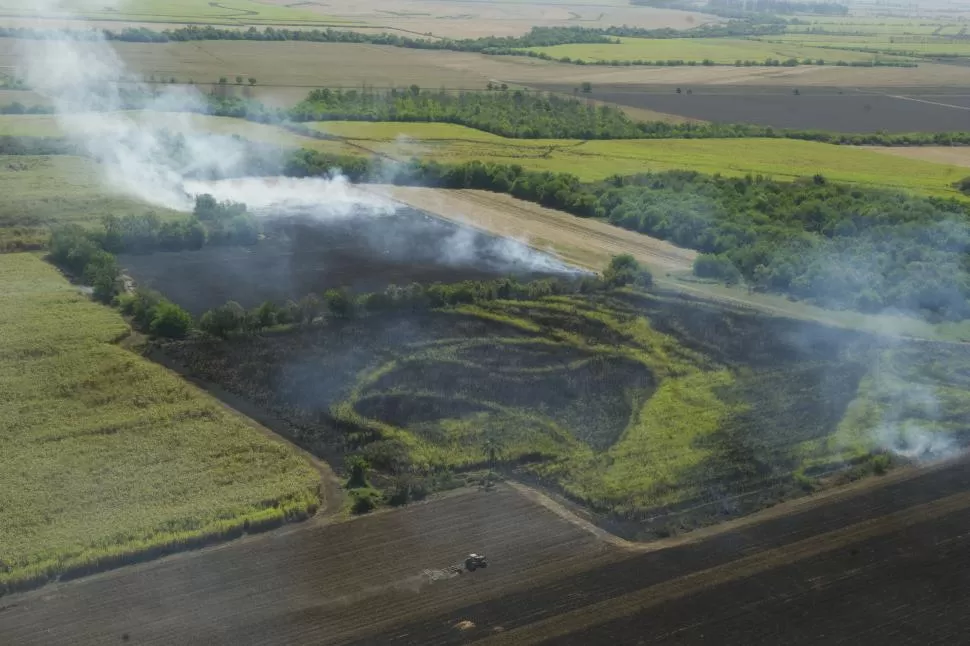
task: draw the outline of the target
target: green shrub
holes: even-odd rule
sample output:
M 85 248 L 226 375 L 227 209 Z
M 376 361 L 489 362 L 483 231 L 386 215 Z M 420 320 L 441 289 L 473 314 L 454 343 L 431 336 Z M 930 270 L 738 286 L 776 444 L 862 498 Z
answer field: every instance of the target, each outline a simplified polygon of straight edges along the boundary
M 186 336 L 192 325 L 192 318 L 190 314 L 180 307 L 168 301 L 164 301 L 155 308 L 154 315 L 149 328 L 150 333 L 155 336 L 178 339 Z
M 701 254 L 695 260 L 693 264 L 693 273 L 698 277 L 722 280 L 728 284 L 735 284 L 741 280 L 741 273 L 731 260 L 725 256 L 712 254 Z

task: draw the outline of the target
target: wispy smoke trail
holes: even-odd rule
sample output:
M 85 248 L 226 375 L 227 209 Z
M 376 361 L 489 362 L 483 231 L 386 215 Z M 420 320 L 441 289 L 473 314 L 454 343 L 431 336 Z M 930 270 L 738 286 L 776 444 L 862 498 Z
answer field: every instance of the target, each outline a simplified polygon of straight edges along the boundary
M 244 161 L 245 149 L 241 142 L 207 133 L 196 128 L 188 111 L 200 112 L 205 102 L 195 90 L 169 87 L 145 102 L 147 110 L 178 111 L 183 113 L 161 115 L 150 112 L 122 112 L 126 107 L 125 96 L 152 97 L 152 89 L 138 81 L 129 81 L 122 92 L 119 81 L 133 77 L 113 48 L 99 32 L 91 31 L 91 38 L 73 39 L 66 32 L 50 39 L 20 41 L 21 73 L 32 87 L 51 99 L 56 109 L 58 122 L 67 134 L 102 164 L 107 185 L 113 190 L 133 196 L 151 204 L 174 209 L 191 208 L 190 196 L 182 189 L 183 178 L 194 175 L 213 176 L 226 175 Z M 62 1 L 29 2 L 29 8 L 37 16 L 54 12 L 67 14 L 69 7 Z M 120 2 L 102 1 L 99 6 L 118 6 Z M 172 138 L 171 131 L 179 133 L 180 137 Z

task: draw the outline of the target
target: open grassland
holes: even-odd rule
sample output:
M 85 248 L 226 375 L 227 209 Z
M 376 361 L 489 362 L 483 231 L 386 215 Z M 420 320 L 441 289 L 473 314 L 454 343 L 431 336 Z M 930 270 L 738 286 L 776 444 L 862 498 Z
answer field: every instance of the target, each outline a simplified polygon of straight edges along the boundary
M 306 5 L 315 3 L 303 3 L 275 4 L 250 0 L 227 0 L 223 2 L 209 2 L 205 0 L 123 0 L 114 2 L 98 0 L 63 0 L 50 10 L 26 10 L 24 4 L 15 0 L 0 0 L 0 16 L 11 17 L 29 17 L 38 16 L 51 19 L 78 18 L 88 20 L 147 23 L 210 24 L 222 25 L 299 24 L 316 25 L 341 21 L 306 9 Z
M 121 216 L 154 210 L 161 218 L 174 217 L 177 213 L 163 209 L 151 209 L 138 201 L 112 193 L 106 188 L 97 163 L 87 158 L 68 156 L 0 156 L 0 190 L 4 198 L 0 201 L 0 251 L 22 248 L 35 248 L 46 244 L 50 225 L 72 223 L 91 225 L 98 223 L 105 214 Z
M 304 517 L 317 507 L 319 475 L 289 448 L 268 438 L 172 374 L 114 344 L 129 328 L 114 311 L 91 302 L 37 256 L 25 254 L 0 255 L 0 382 L 4 396 L 0 400 L 0 485 L 4 523 L 0 524 L 0 590 L 37 584 L 61 574 L 86 572 L 150 554 L 239 535 L 246 529 L 278 524 L 288 517 Z
M 459 162 L 475 160 L 520 164 L 528 168 L 573 173 L 585 180 L 602 179 L 611 175 L 675 169 L 691 169 L 706 173 L 740 176 L 748 174 L 787 179 L 810 177 L 818 173 L 833 181 L 907 189 L 930 195 L 959 197 L 959 193 L 951 184 L 967 175 L 965 169 L 958 166 L 894 158 L 866 150 L 804 141 L 772 139 L 702 140 L 623 140 L 601 141 L 507 139 L 448 124 L 340 122 L 323 122 L 315 126 L 323 132 L 335 134 L 357 147 L 397 158 L 424 157 L 446 162 Z
M 811 46 L 796 39 L 779 43 L 746 39 L 702 38 L 664 39 L 620 38 L 618 44 L 574 44 L 529 48 L 529 50 L 544 53 L 557 59 L 566 58 L 590 62 L 679 60 L 700 62 L 706 59 L 719 64 L 733 64 L 737 61 L 756 61 L 760 63 L 768 59 L 785 60 L 793 58 L 800 62 L 806 59 L 814 61 L 821 59 L 831 64 L 839 60 L 848 62 L 871 61 L 873 55 L 859 52 L 843 51 L 838 52 Z

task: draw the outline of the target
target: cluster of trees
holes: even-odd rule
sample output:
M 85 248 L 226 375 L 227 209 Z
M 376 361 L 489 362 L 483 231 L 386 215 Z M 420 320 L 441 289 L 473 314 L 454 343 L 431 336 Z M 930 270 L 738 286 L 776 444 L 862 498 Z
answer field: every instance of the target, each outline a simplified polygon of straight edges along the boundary
M 697 275 L 735 282 L 742 278 L 755 289 L 779 292 L 827 306 L 870 311 L 893 309 L 918 313 L 935 320 L 955 320 L 970 317 L 970 260 L 970 209 L 964 202 L 915 196 L 892 191 L 830 184 L 820 175 L 805 181 L 786 183 L 760 178 L 729 179 L 679 171 L 614 179 L 594 188 L 599 207 L 612 223 L 704 252 L 693 267 Z
M 383 91 L 319 89 L 311 92 L 305 100 L 289 111 L 290 118 L 295 121 L 344 120 L 402 121 L 429 121 L 459 124 L 509 137 L 534 138 L 628 138 L 641 136 L 642 129 L 620 109 L 608 106 L 592 107 L 575 98 L 526 92 L 522 90 L 452 94 L 442 91 L 423 91 L 415 86 L 408 89 Z
M 119 292 L 121 284 L 121 269 L 114 255 L 102 249 L 85 229 L 77 225 L 68 225 L 52 231 L 49 247 L 52 261 L 82 280 L 84 284 L 92 286 L 94 297 L 101 302 L 110 303 Z
M 80 279 L 85 284 L 91 286 L 94 298 L 100 302 L 117 304 L 124 314 L 131 316 L 136 327 L 155 336 L 182 339 L 192 326 L 192 318 L 186 311 L 166 299 L 156 292 L 138 289 L 134 294 L 122 293 L 121 268 L 114 254 L 100 247 L 95 236 L 78 225 L 69 225 L 52 231 L 50 243 L 50 256 L 51 260 Z
M 136 327 L 158 337 L 178 339 L 185 337 L 192 328 L 194 323 L 190 314 L 186 311 L 165 298 L 156 291 L 140 288 L 131 293 L 122 294 L 116 298 L 116 302 L 121 312 L 131 318 Z

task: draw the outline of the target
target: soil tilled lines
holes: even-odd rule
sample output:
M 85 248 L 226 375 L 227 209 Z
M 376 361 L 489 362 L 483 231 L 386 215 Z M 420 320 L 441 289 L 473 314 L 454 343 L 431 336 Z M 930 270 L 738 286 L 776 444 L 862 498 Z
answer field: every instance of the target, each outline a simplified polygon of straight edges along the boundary
M 929 503 L 816 536 L 783 547 L 765 551 L 635 592 L 594 604 L 499 635 L 475 642 L 489 645 L 537 643 L 586 628 L 631 615 L 664 602 L 684 597 L 705 588 L 713 587 L 736 579 L 753 576 L 771 569 L 832 551 L 841 547 L 916 524 L 941 518 L 951 513 L 970 507 L 970 493 L 959 493 Z

